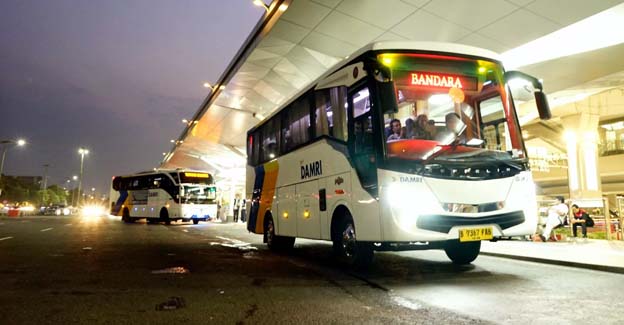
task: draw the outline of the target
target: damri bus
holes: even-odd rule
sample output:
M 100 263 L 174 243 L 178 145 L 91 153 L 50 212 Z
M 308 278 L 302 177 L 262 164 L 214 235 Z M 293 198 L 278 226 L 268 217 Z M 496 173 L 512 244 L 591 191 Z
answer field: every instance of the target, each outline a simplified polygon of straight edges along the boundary
M 113 177 L 111 193 L 111 215 L 121 216 L 123 221 L 130 223 L 143 218 L 150 223 L 162 222 L 169 224 L 174 220 L 191 221 L 195 224 L 215 218 L 217 214 L 217 190 L 212 175 L 204 172 L 181 170 L 157 170 L 130 175 Z
M 375 250 L 444 249 L 454 264 L 471 263 L 479 255 L 481 241 L 535 233 L 537 222 L 535 190 L 516 110 L 521 99 L 525 105 L 536 105 L 541 118 L 550 118 L 550 111 L 539 80 L 519 72 L 505 72 L 495 53 L 468 46 L 440 43 L 387 42 L 368 45 L 352 55 L 291 99 L 275 113 L 248 132 L 247 196 L 251 198 L 247 230 L 263 235 L 270 249 L 292 248 L 296 237 L 331 240 L 336 253 L 347 262 L 364 265 L 371 261 Z M 510 85 L 520 85 L 519 90 L 529 93 L 512 93 Z

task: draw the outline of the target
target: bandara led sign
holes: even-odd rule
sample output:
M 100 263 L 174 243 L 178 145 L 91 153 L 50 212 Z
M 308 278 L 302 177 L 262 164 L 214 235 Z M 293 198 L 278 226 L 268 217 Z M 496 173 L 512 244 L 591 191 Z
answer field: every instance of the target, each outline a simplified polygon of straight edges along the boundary
M 425 73 L 413 72 L 411 75 L 411 85 L 422 86 L 438 87 L 451 88 L 456 88 L 463 89 L 464 86 L 460 77 L 459 76 L 445 75 Z
M 445 74 L 433 72 L 413 71 L 404 71 L 398 70 L 393 74 L 398 84 L 416 87 L 429 88 L 438 88 L 449 89 L 454 88 L 466 91 L 472 91 L 477 90 L 477 77 L 458 74 Z

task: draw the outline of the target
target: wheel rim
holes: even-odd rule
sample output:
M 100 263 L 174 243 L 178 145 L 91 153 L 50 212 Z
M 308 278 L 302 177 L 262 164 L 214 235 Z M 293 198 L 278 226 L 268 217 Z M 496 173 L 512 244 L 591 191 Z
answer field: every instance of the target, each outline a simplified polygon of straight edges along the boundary
M 274 240 L 274 227 L 272 219 L 267 222 L 267 236 L 266 234 L 267 239 L 267 243 L 268 245 L 272 245 Z
M 344 254 L 348 257 L 353 257 L 355 254 L 356 244 L 356 240 L 355 231 L 352 223 L 348 223 L 345 228 L 342 234 L 342 246 Z

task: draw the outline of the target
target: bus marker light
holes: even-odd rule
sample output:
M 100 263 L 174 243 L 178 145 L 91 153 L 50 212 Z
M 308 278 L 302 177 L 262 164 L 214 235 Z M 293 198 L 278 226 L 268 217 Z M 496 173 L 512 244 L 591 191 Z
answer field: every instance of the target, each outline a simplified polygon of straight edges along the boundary
M 304 210 L 304 218 L 308 218 L 310 217 L 310 213 L 307 209 L 305 212 Z
M 335 193 L 338 194 L 344 194 L 345 193 L 344 190 L 340 189 L 335 190 Z
M 286 220 L 288 218 L 288 214 L 289 213 L 285 212 L 284 211 L 283 216 Z

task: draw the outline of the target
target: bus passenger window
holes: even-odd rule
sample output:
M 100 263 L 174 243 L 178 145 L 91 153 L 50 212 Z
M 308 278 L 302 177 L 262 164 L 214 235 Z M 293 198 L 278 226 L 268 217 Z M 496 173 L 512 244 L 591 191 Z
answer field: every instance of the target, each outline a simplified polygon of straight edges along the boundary
M 261 137 L 262 143 L 261 142 L 262 150 L 261 149 L 262 156 L 262 162 L 268 161 L 277 157 L 278 155 L 278 144 L 277 137 L 279 130 L 278 126 L 279 124 L 277 118 L 271 118 L 262 128 L 262 139 Z
M 315 92 L 315 100 L 316 108 L 315 112 L 316 126 L 316 136 L 328 135 L 334 138 L 345 141 L 348 139 L 347 134 L 347 106 L 346 87 L 336 87 L 334 88 L 320 90 Z
M 286 153 L 300 145 L 308 142 L 310 138 L 310 106 L 307 96 L 296 101 L 286 108 L 282 114 L 282 128 L 280 133 L 282 138 L 282 153 Z

